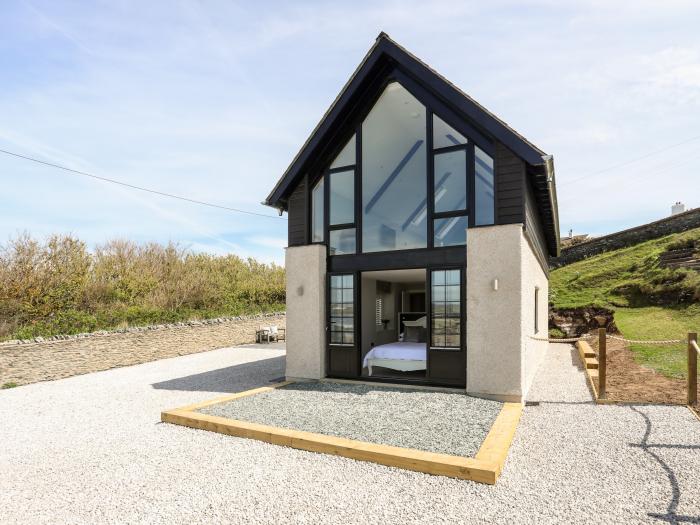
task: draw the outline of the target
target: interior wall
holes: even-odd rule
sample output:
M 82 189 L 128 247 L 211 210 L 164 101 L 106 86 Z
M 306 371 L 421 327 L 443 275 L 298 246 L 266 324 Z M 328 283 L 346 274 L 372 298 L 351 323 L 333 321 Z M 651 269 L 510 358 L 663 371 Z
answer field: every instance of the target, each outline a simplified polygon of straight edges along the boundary
M 374 346 L 390 343 L 397 340 L 397 293 L 398 287 L 396 283 L 390 283 L 390 290 L 386 292 L 377 292 L 377 280 L 363 276 L 361 280 L 361 348 L 362 358 Z M 382 307 L 383 311 L 382 319 L 390 320 L 385 329 L 376 324 L 376 297 L 382 297 L 383 301 Z
M 361 354 L 363 360 L 365 355 L 370 350 L 372 342 L 375 342 L 376 336 L 375 313 L 376 285 L 376 279 L 362 277 L 361 282 Z
M 398 314 L 403 311 L 409 311 L 403 309 L 402 300 L 402 291 L 425 291 L 425 282 L 403 283 L 388 282 L 390 291 L 378 291 L 378 279 L 362 276 L 360 293 L 361 297 L 360 327 L 361 331 L 361 350 L 362 360 L 372 347 L 398 341 Z M 389 321 L 385 329 L 376 324 L 376 298 L 381 296 L 383 300 L 382 309 L 382 318 Z

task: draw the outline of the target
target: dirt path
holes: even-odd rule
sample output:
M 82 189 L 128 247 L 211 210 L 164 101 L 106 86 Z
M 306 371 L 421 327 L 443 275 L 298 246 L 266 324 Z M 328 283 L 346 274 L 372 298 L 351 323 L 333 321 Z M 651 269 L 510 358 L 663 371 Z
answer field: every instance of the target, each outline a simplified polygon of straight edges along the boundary
M 635 361 L 634 354 L 627 343 L 612 339 L 608 339 L 607 346 L 607 390 L 608 398 L 621 401 L 659 403 L 670 404 L 686 404 L 687 400 L 686 384 L 684 380 L 670 378 L 650 368 L 641 365 Z M 598 342 L 596 338 L 591 345 L 598 354 Z

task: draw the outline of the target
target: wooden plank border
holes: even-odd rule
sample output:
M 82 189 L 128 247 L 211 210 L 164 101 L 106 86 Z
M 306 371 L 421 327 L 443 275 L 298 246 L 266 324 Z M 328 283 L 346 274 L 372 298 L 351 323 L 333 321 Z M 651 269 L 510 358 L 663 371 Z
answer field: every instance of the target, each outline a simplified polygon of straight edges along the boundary
M 589 343 L 582 340 L 576 341 L 576 346 L 578 350 L 581 363 L 588 381 L 589 388 L 596 403 L 602 403 L 608 400 L 601 400 L 593 378 L 590 371 L 587 367 L 585 354 L 587 352 L 594 353 Z
M 475 457 L 469 458 L 366 442 L 309 432 L 276 427 L 204 414 L 196 411 L 201 408 L 272 390 L 293 383 L 289 381 L 271 386 L 254 389 L 162 412 L 161 421 L 197 429 L 206 430 L 233 436 L 251 439 L 313 452 L 335 455 L 415 471 L 490 484 L 495 484 L 503 469 L 512 440 L 522 412 L 522 403 L 505 403 Z

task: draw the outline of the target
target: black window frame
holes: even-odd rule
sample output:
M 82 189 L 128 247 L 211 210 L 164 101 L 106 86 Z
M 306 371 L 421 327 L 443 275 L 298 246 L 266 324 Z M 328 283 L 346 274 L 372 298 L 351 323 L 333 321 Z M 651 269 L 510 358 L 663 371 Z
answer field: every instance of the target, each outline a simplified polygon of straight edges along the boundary
M 352 122 L 338 135 L 339 139 L 334 143 L 335 147 L 330 149 L 320 171 L 316 177 L 310 177 L 308 202 L 311 202 L 311 191 L 322 177 L 324 181 L 324 241 L 311 242 L 308 244 L 326 244 L 329 257 L 346 257 L 369 256 L 380 253 L 408 252 L 418 250 L 446 250 L 465 245 L 435 246 L 435 220 L 457 217 L 467 217 L 467 229 L 491 226 L 497 224 L 497 210 L 496 197 L 493 201 L 493 224 L 475 225 L 475 157 L 474 146 L 478 147 L 495 161 L 495 145 L 467 121 L 456 116 L 452 110 L 430 95 L 414 81 L 396 68 L 381 84 L 375 96 L 362 107 Z M 427 240 L 426 247 L 403 250 L 389 250 L 365 253 L 362 245 L 362 123 L 388 85 L 393 82 L 398 82 L 426 108 L 426 171 L 427 201 L 426 226 Z M 434 205 L 434 164 L 436 155 L 452 151 L 466 151 L 467 200 L 465 209 L 441 212 L 435 212 Z M 355 188 L 354 221 L 342 224 L 330 225 L 330 177 L 332 173 L 346 171 L 354 169 Z M 433 118 L 434 114 L 467 139 L 467 143 L 433 149 Z M 330 231 L 348 229 L 355 228 L 355 253 L 330 255 Z M 330 168 L 333 161 L 354 134 L 355 138 L 355 164 Z M 497 191 L 497 179 L 494 173 L 494 197 Z M 308 240 L 312 239 L 311 227 L 309 223 Z
M 465 348 L 466 332 L 466 311 L 464 307 L 466 299 L 466 272 L 464 266 L 440 265 L 436 265 L 427 267 L 426 284 L 426 288 L 428 293 L 426 302 L 428 322 L 427 347 L 429 351 L 448 352 L 457 352 L 461 351 Z M 459 346 L 451 347 L 440 347 L 432 345 L 433 329 L 433 304 L 434 300 L 432 291 L 433 287 L 433 272 L 437 271 L 458 271 L 460 281 L 458 285 L 460 294 L 458 302 L 460 306 L 459 322 L 460 328 L 460 336 Z
M 358 342 L 358 293 L 357 272 L 331 272 L 327 274 L 327 286 L 328 294 L 326 300 L 328 310 L 326 315 L 327 323 L 327 346 L 332 347 L 353 348 L 357 348 Z M 335 289 L 332 284 L 333 277 L 339 277 L 342 279 L 347 276 L 352 277 L 352 299 L 350 303 L 343 301 L 339 304 L 352 304 L 352 316 L 343 315 L 337 316 L 332 316 L 332 292 Z M 352 330 L 333 330 L 333 318 L 348 319 L 352 319 L 353 326 Z M 332 336 L 333 332 L 344 334 L 345 333 L 352 333 L 353 341 L 349 343 L 342 342 L 338 343 L 332 341 Z M 343 291 L 349 289 L 343 284 L 340 289 Z
M 355 164 L 353 164 L 331 168 L 330 167 L 335 157 L 328 160 L 320 178 L 324 179 L 324 200 L 326 204 L 324 210 L 324 236 L 329 256 L 353 256 L 361 253 L 361 237 L 358 226 L 358 177 L 360 170 L 360 150 L 361 146 L 360 135 L 359 131 L 354 131 L 346 141 L 342 143 L 344 147 L 355 135 Z M 330 225 L 330 190 L 331 174 L 340 172 L 349 171 L 354 171 L 354 185 L 353 222 Z M 330 232 L 337 230 L 347 230 L 355 228 L 355 252 L 350 254 L 342 254 L 334 255 L 330 254 Z M 335 155 L 339 154 L 342 148 L 335 153 Z

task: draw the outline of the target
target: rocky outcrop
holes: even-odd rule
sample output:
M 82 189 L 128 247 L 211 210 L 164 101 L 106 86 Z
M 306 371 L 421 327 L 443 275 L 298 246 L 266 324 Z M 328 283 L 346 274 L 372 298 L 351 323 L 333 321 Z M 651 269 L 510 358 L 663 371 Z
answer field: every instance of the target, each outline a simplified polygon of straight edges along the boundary
M 578 308 L 561 309 L 551 308 L 549 315 L 549 329 L 559 329 L 567 337 L 577 337 L 599 328 L 605 328 L 610 332 L 618 332 L 617 328 L 614 322 L 614 312 L 606 308 L 596 307 L 580 307 Z

